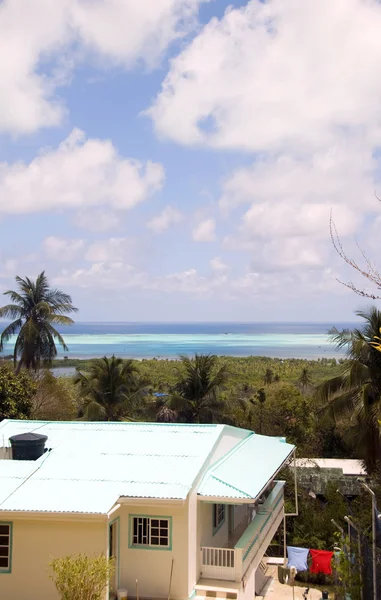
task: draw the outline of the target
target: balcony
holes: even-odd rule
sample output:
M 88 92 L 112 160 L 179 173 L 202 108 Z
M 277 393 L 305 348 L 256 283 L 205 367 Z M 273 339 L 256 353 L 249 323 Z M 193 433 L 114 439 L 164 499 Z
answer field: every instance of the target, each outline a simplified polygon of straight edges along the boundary
M 205 579 L 214 579 L 239 582 L 246 576 L 249 570 L 257 568 L 265 552 L 283 519 L 284 511 L 284 482 L 276 482 L 276 484 L 264 503 L 259 508 L 255 517 L 247 527 L 233 548 L 223 548 L 201 547 L 201 577 Z

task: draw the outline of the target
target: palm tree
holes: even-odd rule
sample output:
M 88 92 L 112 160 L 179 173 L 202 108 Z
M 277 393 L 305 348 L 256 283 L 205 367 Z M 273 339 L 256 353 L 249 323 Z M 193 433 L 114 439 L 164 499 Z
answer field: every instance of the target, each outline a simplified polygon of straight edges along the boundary
M 273 383 L 274 381 L 274 374 L 271 368 L 267 368 L 263 379 L 263 383 L 266 385 L 269 385 Z
M 66 315 L 78 311 L 73 305 L 71 297 L 60 290 L 50 288 L 44 271 L 37 276 L 35 281 L 17 276 L 15 277 L 19 290 L 15 291 L 10 290 L 4 293 L 11 298 L 12 303 L 0 308 L 0 318 L 12 319 L 11 323 L 3 330 L 0 340 L 0 351 L 2 351 L 5 343 L 14 335 L 18 333 L 14 349 L 14 360 L 15 366 L 19 357 L 19 362 L 16 370 L 17 374 L 21 367 L 37 370 L 41 363 L 48 364 L 57 356 L 56 341 L 60 344 L 64 350 L 68 350 L 63 338 L 56 329 L 56 325 L 71 325 L 74 321 Z
M 307 367 L 303 367 L 301 374 L 298 379 L 298 384 L 302 389 L 302 390 L 304 394 L 306 387 L 310 385 L 312 380 L 311 381 L 310 373 Z
M 84 401 L 83 420 L 96 421 L 116 421 L 130 419 L 138 413 L 142 403 L 142 394 L 145 384 L 138 376 L 138 370 L 133 360 L 125 360 L 112 356 L 111 358 L 105 357 L 93 361 L 88 371 L 84 373 L 77 371 L 75 382 L 80 388 L 80 393 Z
M 344 369 L 342 374 L 327 381 L 318 388 L 316 394 L 317 398 L 324 403 L 324 412 L 330 415 L 335 424 L 338 419 L 349 417 L 350 431 L 350 442 L 359 457 L 363 459 L 369 473 L 374 472 L 381 458 L 381 443 L 378 422 L 381 409 L 381 353 L 374 348 L 372 343 L 381 326 L 381 313 L 374 306 L 365 311 L 357 311 L 356 315 L 364 319 L 364 325 L 351 331 L 333 332 L 331 338 L 338 348 L 347 348 L 348 359 L 344 364 Z
M 178 413 L 179 417 L 189 423 L 211 423 L 219 417 L 224 404 L 222 400 L 218 398 L 218 393 L 221 387 L 228 378 L 228 372 L 225 366 L 217 367 L 217 357 L 210 355 L 197 355 L 192 359 L 185 356 L 181 356 L 182 369 L 185 370 L 185 375 L 179 373 L 180 379 L 175 388 L 175 393 L 167 402 L 168 407 Z

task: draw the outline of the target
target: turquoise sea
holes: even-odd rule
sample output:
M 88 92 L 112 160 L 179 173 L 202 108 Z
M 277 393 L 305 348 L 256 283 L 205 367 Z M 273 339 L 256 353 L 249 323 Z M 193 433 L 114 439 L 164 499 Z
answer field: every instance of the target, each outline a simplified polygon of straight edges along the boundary
M 97 357 L 114 354 L 121 357 L 141 358 L 178 358 L 179 354 L 209 353 L 218 355 L 241 356 L 261 356 L 285 358 L 305 358 L 312 359 L 333 357 L 340 358 L 343 354 L 336 351 L 329 341 L 328 332 L 334 325 L 339 329 L 354 327 L 355 323 L 132 323 L 76 323 L 73 327 L 61 329 L 70 352 L 59 351 L 59 357 L 82 358 Z M 10 340 L 4 349 L 3 355 L 12 354 L 14 341 Z

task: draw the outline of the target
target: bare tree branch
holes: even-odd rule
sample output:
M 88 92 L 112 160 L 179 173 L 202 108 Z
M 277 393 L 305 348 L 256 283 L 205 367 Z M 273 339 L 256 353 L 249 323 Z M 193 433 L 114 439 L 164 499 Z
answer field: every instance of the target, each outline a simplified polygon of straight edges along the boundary
M 357 244 L 362 256 L 365 261 L 366 267 L 364 268 L 360 267 L 355 260 L 349 257 L 346 253 L 342 245 L 335 223 L 334 223 L 331 209 L 330 218 L 330 235 L 333 246 L 338 255 L 350 266 L 374 285 L 381 291 L 381 274 L 368 257 L 363 249 Z M 352 282 L 344 282 L 338 279 L 337 280 L 338 282 L 350 289 L 357 294 L 363 297 L 370 298 L 374 300 L 381 299 L 381 296 L 380 296 L 359 288 Z M 377 199 L 381 200 L 376 195 Z

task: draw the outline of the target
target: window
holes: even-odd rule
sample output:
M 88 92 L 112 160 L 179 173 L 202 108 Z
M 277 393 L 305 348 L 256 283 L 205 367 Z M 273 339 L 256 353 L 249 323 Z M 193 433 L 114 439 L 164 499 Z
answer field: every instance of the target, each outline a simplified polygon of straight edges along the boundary
M 213 524 L 214 532 L 222 525 L 225 520 L 225 505 L 221 504 L 214 504 L 213 509 Z
M 11 550 L 12 528 L 12 523 L 0 523 L 0 573 L 3 572 L 10 573 L 11 569 Z
M 132 522 L 132 528 L 131 545 L 138 547 L 149 547 L 161 549 L 170 549 L 171 543 L 171 519 L 159 517 L 137 516 L 131 516 Z

